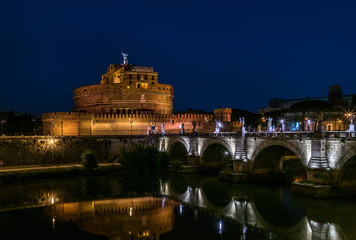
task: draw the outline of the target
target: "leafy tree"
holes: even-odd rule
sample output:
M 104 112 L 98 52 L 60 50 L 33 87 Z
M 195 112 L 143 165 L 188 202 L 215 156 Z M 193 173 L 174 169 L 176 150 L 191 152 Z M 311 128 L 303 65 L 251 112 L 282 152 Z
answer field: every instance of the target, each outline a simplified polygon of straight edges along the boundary
M 123 148 L 118 159 L 118 160 L 122 165 L 128 172 L 155 172 L 168 169 L 169 161 L 168 154 L 161 152 L 156 148 L 151 146 L 146 147 L 142 145 L 138 145 L 128 150 Z
M 82 164 L 86 170 L 90 171 L 98 167 L 97 159 L 94 153 L 90 150 L 85 150 L 81 155 Z

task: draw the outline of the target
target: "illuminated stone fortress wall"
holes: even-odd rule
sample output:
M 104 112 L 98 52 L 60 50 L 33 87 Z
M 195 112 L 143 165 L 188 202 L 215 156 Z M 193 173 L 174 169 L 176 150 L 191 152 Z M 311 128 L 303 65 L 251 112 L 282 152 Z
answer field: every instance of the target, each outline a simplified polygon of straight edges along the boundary
M 102 77 L 100 84 L 81 87 L 74 89 L 74 107 L 73 112 L 44 113 L 42 116 L 44 135 L 61 136 L 96 135 L 146 135 L 150 133 L 180 133 L 184 127 L 184 133 L 189 133 L 193 132 L 194 128 L 199 132 L 213 132 L 215 128 L 215 124 L 214 119 L 230 122 L 231 118 L 231 109 L 225 109 L 223 114 L 221 107 L 218 113 L 210 114 L 197 114 L 193 113 L 173 114 L 173 88 L 171 85 L 158 83 L 158 73 L 154 72 L 152 67 L 144 67 L 127 64 L 127 54 L 123 64 L 111 64 L 106 72 Z M 230 116 L 222 116 L 226 114 Z
M 74 112 L 70 113 L 66 112 L 61 112 L 57 113 L 47 113 L 42 115 L 43 126 L 45 135 L 60 136 L 89 135 L 147 135 L 150 131 L 154 131 L 156 133 L 162 133 L 162 124 L 164 124 L 164 129 L 166 133 L 177 133 L 181 132 L 181 127 L 183 123 L 186 134 L 192 132 L 194 127 L 193 122 L 196 122 L 196 130 L 200 132 L 212 132 L 215 126 L 210 123 L 213 119 L 213 114 L 192 114 L 188 113 L 184 114 L 173 114 L 169 115 L 151 114 L 136 113 L 134 114 L 99 114 L 80 112 Z
M 102 75 L 102 79 L 99 85 L 93 85 L 81 87 L 74 90 L 74 107 L 73 111 L 78 112 L 89 112 L 98 114 L 109 113 L 124 113 L 151 112 L 157 114 L 172 114 L 173 108 L 173 88 L 171 85 L 158 83 L 158 73 L 154 72 L 152 67 L 143 67 L 131 65 L 111 64 L 106 74 Z

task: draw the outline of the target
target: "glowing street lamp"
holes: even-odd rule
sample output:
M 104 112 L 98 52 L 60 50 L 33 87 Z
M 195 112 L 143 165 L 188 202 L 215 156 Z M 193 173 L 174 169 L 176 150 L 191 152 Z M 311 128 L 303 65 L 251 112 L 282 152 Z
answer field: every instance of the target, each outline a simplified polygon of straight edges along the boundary
M 286 131 L 285 130 L 285 124 L 284 119 L 281 119 L 280 122 L 282 126 L 282 132 Z
M 349 111 L 345 113 L 345 117 L 350 121 L 349 128 L 348 132 L 349 131 L 350 131 L 354 132 L 355 130 L 355 129 L 353 121 L 355 117 L 355 115 L 354 108 L 351 112 L 349 109 Z
M 352 123 L 353 125 L 353 120 L 355 116 L 353 112 L 349 112 L 345 114 L 346 118 L 349 119 L 351 125 Z
M 311 120 L 307 118 L 306 121 L 307 119 L 307 131 L 310 131 L 311 127 Z
M 279 121 L 279 122 L 281 125 L 281 132 L 284 132 L 285 130 L 285 126 L 286 120 L 284 116 L 282 116 L 278 119 Z
M 223 227 L 221 219 L 218 224 L 219 235 L 220 234 L 222 234 L 222 229 Z

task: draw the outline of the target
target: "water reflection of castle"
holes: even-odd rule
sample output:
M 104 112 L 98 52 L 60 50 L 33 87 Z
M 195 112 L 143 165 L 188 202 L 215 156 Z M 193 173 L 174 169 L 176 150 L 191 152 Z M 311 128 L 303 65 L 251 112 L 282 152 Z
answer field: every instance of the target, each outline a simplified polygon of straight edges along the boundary
M 93 234 L 105 236 L 111 239 L 142 239 L 149 240 L 158 239 L 161 234 L 172 230 L 174 223 L 173 207 L 178 203 L 172 200 L 164 198 L 144 197 L 139 198 L 117 199 L 78 202 L 59 204 L 55 205 L 52 213 L 56 221 L 61 222 L 73 222 L 82 230 Z

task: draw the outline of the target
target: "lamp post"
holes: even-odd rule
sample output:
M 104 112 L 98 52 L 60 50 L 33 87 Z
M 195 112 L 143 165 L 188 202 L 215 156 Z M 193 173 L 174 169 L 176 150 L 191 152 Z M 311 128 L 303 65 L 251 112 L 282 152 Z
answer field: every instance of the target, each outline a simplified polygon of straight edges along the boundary
M 355 131 L 354 125 L 353 121 L 355 116 L 354 113 L 355 112 L 349 112 L 345 114 L 346 116 L 346 118 L 348 118 L 350 122 L 349 126 L 349 130 L 347 131 L 353 131 L 351 132 Z
M 281 132 L 284 132 L 285 130 L 285 124 L 284 119 L 280 119 L 281 127 Z

